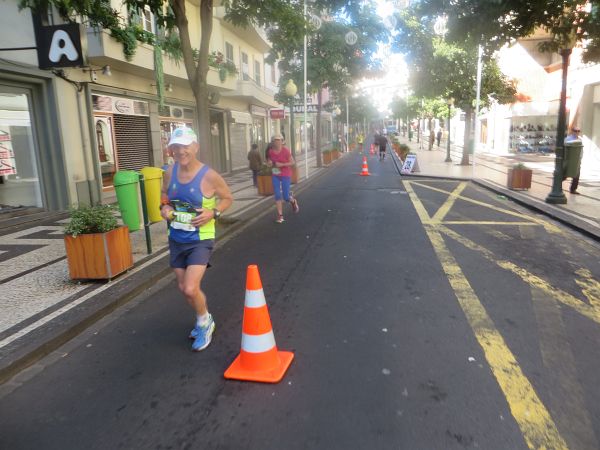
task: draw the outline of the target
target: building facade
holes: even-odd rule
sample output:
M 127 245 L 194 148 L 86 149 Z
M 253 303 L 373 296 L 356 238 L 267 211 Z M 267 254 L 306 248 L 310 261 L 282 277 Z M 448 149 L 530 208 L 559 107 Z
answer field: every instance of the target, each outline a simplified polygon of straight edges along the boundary
M 145 166 L 160 167 L 169 162 L 166 147 L 171 131 L 178 126 L 196 127 L 198 119 L 194 99 L 183 64 L 162 53 L 162 68 L 164 75 L 164 106 L 160 107 L 157 95 L 155 48 L 140 42 L 131 60 L 124 57 L 122 45 L 112 38 L 107 30 L 81 29 L 82 52 L 87 61 L 76 67 L 59 67 L 40 69 L 36 40 L 37 22 L 29 9 L 19 10 L 17 0 L 0 3 L 0 200 L 0 213 L 21 208 L 40 208 L 48 210 L 63 210 L 73 204 L 115 201 L 113 178 L 118 170 L 138 170 Z M 277 69 L 264 62 L 270 45 L 262 30 L 252 27 L 238 28 L 224 20 L 224 7 L 215 7 L 210 52 L 214 58 L 232 63 L 239 73 L 231 75 L 213 66 L 208 72 L 212 165 L 218 172 L 225 173 L 248 169 L 247 153 L 252 142 L 264 147 L 273 134 L 289 127 L 288 119 L 271 119 L 270 110 L 284 108 L 273 99 L 279 82 Z M 186 3 L 192 43 L 200 41 L 199 6 L 191 1 Z M 146 31 L 157 33 L 156 23 L 149 10 L 139 15 L 139 23 Z M 42 26 L 62 25 L 59 16 L 51 12 L 41 19 Z M 121 3 L 114 0 L 113 8 L 122 8 Z M 122 17 L 128 17 L 127 10 L 122 10 Z

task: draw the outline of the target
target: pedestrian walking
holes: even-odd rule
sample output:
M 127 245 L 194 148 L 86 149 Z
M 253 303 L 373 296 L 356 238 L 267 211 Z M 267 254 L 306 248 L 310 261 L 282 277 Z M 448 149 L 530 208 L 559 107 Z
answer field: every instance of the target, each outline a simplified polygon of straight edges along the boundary
M 175 162 L 164 174 L 161 201 L 161 216 L 168 221 L 168 230 L 170 257 L 170 265 L 176 276 L 178 287 L 196 314 L 196 323 L 189 336 L 193 341 L 192 350 L 201 351 L 210 344 L 215 327 L 215 323 L 207 308 L 206 296 L 200 287 L 215 243 L 215 222 L 225 210 L 231 206 L 233 199 L 228 185 L 218 173 L 197 159 L 199 148 L 196 135 L 191 128 L 177 128 L 171 135 L 168 147 L 173 153 Z
M 440 128 L 437 133 L 436 137 L 437 141 L 437 146 L 440 147 L 440 144 L 442 136 L 443 133 L 441 128 Z
M 249 163 L 249 167 L 252 172 L 253 187 L 257 187 L 257 181 L 258 173 L 261 167 L 263 162 L 262 157 L 258 149 L 258 144 L 253 143 L 249 152 L 247 156 Z
M 299 212 L 299 204 L 290 191 L 292 168 L 296 163 L 289 148 L 283 146 L 283 137 L 280 135 L 275 135 L 272 140 L 271 148 L 268 150 L 267 165 L 272 168 L 272 180 L 277 213 L 276 223 L 284 223 L 283 208 L 283 201 L 289 202 L 292 208 L 295 213 Z
M 565 143 L 574 142 L 581 142 L 581 138 L 580 138 L 579 134 L 581 130 L 576 126 L 571 129 L 571 133 L 566 136 L 564 140 Z M 572 178 L 570 188 L 569 190 L 571 194 L 579 194 L 577 188 L 579 183 L 580 173 L 580 165 L 578 168 L 577 175 Z
M 430 152 L 433 148 L 433 144 L 434 146 L 436 136 L 434 131 L 432 128 L 430 131 L 429 138 L 428 149 Z

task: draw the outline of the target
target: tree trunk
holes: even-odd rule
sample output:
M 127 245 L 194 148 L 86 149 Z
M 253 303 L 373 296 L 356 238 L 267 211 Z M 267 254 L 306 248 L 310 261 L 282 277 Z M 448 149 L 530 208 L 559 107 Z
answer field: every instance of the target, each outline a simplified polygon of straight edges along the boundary
M 472 107 L 465 108 L 465 122 L 464 141 L 462 157 L 460 165 L 469 165 L 469 154 L 472 147 L 473 141 L 473 135 L 472 124 L 474 112 Z
M 189 82 L 194 95 L 197 110 L 198 130 L 198 142 L 200 146 L 200 160 L 210 166 L 215 160 L 211 147 L 207 76 L 209 68 L 208 63 L 209 44 L 212 32 L 213 0 L 201 0 L 200 9 L 201 36 L 200 40 L 198 61 L 195 61 L 191 44 L 188 23 L 186 15 L 185 0 L 172 0 L 171 4 L 174 12 L 181 42 L 182 48 L 184 65 Z
M 321 127 L 321 116 L 322 96 L 322 92 L 320 88 L 317 93 L 317 98 L 318 104 L 316 122 L 316 151 L 317 167 L 322 167 L 321 141 L 321 135 L 320 131 Z M 308 156 L 308 152 L 305 156 L 307 158 Z

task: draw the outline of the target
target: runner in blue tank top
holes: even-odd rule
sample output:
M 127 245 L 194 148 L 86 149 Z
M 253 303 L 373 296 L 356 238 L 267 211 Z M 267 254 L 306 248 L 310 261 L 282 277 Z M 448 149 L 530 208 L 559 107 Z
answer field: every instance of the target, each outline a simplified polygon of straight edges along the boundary
M 195 133 L 190 128 L 179 128 L 173 131 L 168 146 L 169 150 L 173 152 L 175 164 L 167 169 L 164 175 L 161 202 L 161 216 L 168 221 L 170 264 L 176 276 L 179 288 L 197 314 L 196 324 L 189 335 L 193 339 L 192 350 L 201 351 L 210 344 L 215 325 L 213 318 L 208 312 L 206 297 L 200 286 L 214 246 L 215 234 L 215 221 L 232 203 L 233 199 L 230 190 L 225 181 L 219 174 L 197 159 L 199 147 Z

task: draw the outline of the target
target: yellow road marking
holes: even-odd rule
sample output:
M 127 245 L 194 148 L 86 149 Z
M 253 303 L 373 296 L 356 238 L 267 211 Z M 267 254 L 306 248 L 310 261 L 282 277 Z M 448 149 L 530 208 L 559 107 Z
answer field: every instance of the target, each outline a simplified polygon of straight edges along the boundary
M 531 221 L 543 226 L 548 232 L 553 233 L 560 234 L 561 230 L 552 224 L 541 219 L 507 209 L 499 207 L 476 200 L 458 195 L 457 198 L 483 207 L 515 217 Z M 448 191 L 424 184 L 420 182 L 410 181 L 403 181 L 406 183 L 410 183 L 433 191 L 451 195 L 452 193 Z
M 543 279 L 516 265 L 509 261 L 496 259 L 494 254 L 489 250 L 449 229 L 440 225 L 439 231 L 470 249 L 479 252 L 488 260 L 494 263 L 500 267 L 513 273 L 519 277 L 525 282 L 531 286 L 539 288 L 553 297 L 560 302 L 571 307 L 581 314 L 600 324 L 600 310 L 593 307 L 580 300 L 576 297 L 552 285 Z
M 576 278 L 575 281 L 581 288 L 583 293 L 590 303 L 596 310 L 600 311 L 600 282 L 594 279 L 591 273 L 588 269 L 581 268 L 576 270 L 576 274 L 581 278 Z
M 547 392 L 551 409 L 564 438 L 571 448 L 584 449 L 599 448 L 585 403 L 584 392 L 578 380 L 575 359 L 570 346 L 561 312 L 556 301 L 545 292 L 532 286 L 531 290 L 533 310 L 536 318 L 540 349 L 544 365 L 547 369 L 544 376 L 551 383 Z
M 452 255 L 447 248 L 442 237 L 434 226 L 425 224 L 430 218 L 420 200 L 414 192 L 409 182 L 403 181 L 405 187 L 429 238 L 466 317 L 504 394 L 508 402 L 512 414 L 519 426 L 528 446 L 533 449 L 566 449 L 567 447 L 549 413 L 537 395 L 534 388 L 522 371 L 515 358 L 484 308 Z
M 442 221 L 454 204 L 456 200 L 467 186 L 467 182 L 461 182 L 454 190 L 449 196 L 442 206 L 437 211 L 432 218 L 432 222 Z

